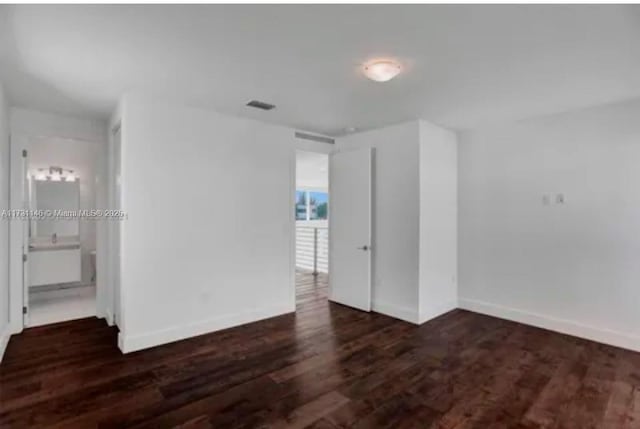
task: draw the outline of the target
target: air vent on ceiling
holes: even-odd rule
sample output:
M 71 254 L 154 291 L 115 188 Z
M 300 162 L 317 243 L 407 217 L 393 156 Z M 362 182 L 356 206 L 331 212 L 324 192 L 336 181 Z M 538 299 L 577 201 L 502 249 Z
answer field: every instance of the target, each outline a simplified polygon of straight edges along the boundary
M 246 104 L 247 106 L 263 110 L 271 110 L 275 108 L 276 107 L 275 105 L 260 101 L 256 100 L 251 100 Z
M 310 134 L 301 132 L 295 132 L 295 137 L 301 139 L 308 140 L 325 143 L 331 144 L 335 144 L 335 140 L 331 138 L 327 137 Z

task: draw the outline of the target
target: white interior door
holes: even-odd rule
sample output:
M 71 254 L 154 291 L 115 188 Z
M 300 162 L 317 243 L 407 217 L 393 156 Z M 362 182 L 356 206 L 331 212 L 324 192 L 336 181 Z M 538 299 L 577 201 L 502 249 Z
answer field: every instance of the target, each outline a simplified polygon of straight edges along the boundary
M 371 219 L 372 203 L 372 148 L 333 153 L 330 158 L 329 193 L 331 199 L 329 220 L 330 244 L 329 258 L 330 258 L 329 300 L 365 311 L 371 311 L 371 239 L 372 223 Z

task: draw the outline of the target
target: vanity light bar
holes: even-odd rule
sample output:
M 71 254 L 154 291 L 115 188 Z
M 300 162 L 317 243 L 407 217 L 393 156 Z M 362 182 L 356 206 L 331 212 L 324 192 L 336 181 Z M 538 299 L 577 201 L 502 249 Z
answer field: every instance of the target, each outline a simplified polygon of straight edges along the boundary
M 78 179 L 77 176 L 41 176 L 37 175 L 39 176 L 34 176 L 35 181 L 51 181 L 70 182 L 74 182 Z
M 64 170 L 59 167 L 50 167 L 49 174 L 44 173 L 44 169 L 38 169 L 38 173 L 33 176 L 34 180 L 39 181 L 54 181 L 75 182 L 78 178 L 73 170 Z M 65 175 L 65 171 L 69 173 Z

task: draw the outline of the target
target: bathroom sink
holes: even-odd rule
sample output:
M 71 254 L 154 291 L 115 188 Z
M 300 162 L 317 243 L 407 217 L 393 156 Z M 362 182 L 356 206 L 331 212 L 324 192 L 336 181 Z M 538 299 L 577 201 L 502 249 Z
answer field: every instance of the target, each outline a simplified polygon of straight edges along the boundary
M 61 241 L 56 243 L 48 242 L 43 242 L 33 243 L 29 245 L 29 251 L 34 251 L 57 250 L 63 250 L 76 249 L 80 248 L 80 242 Z

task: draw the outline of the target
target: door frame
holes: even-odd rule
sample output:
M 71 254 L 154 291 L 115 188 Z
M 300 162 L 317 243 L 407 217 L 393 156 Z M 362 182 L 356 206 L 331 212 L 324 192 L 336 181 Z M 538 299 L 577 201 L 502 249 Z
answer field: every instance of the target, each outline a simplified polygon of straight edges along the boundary
M 117 325 L 122 332 L 124 329 L 120 277 L 121 260 L 120 255 L 122 226 L 119 221 L 108 221 L 105 226 L 106 243 L 105 254 L 103 259 L 106 270 L 104 274 L 104 280 L 109 286 L 105 298 L 105 317 L 109 325 Z M 119 119 L 109 130 L 108 144 L 106 158 L 106 172 L 105 176 L 107 184 L 106 195 L 106 208 L 117 210 L 122 210 L 122 165 L 121 161 L 122 139 L 122 123 Z
M 28 219 L 21 222 L 22 226 L 22 289 L 23 299 L 22 303 L 23 307 L 22 315 L 23 323 L 23 327 L 29 327 L 29 286 L 30 280 L 29 275 L 30 253 L 29 240 L 31 233 L 31 221 Z M 21 171 L 22 185 L 22 207 L 25 211 L 31 209 L 32 181 L 28 174 L 29 170 L 29 162 L 28 151 L 26 150 L 21 152 L 22 158 L 22 167 Z
M 23 251 L 25 244 L 24 228 L 28 228 L 28 220 L 21 220 L 11 219 L 9 223 L 9 328 L 10 334 L 16 334 L 22 332 L 25 327 L 23 313 L 27 291 L 24 282 L 23 269 L 28 268 L 28 264 L 23 264 Z M 23 178 L 23 160 L 22 153 L 25 149 L 28 155 L 31 149 L 31 139 L 36 138 L 65 138 L 86 143 L 105 146 L 105 150 L 100 156 L 96 163 L 96 175 L 102 175 L 107 161 L 105 157 L 107 143 L 74 136 L 59 136 L 47 134 L 10 133 L 9 138 L 9 186 L 9 210 L 21 210 L 24 206 L 25 192 Z M 96 317 L 104 319 L 106 311 L 104 307 L 109 304 L 100 298 L 109 292 L 109 284 L 103 280 L 104 277 L 98 276 L 96 280 Z M 108 246 L 106 234 L 99 233 L 101 227 L 96 225 L 96 255 L 107 252 Z M 99 188 L 106 185 L 105 181 L 101 179 L 101 183 L 96 185 L 96 205 L 98 205 L 98 195 L 107 190 Z
M 23 273 L 26 265 L 23 259 L 25 241 L 24 231 L 28 226 L 28 220 L 18 218 L 9 220 L 9 326 L 12 334 L 19 333 L 24 329 L 23 307 L 25 306 L 25 289 Z M 9 183 L 10 189 L 10 211 L 21 211 L 24 207 L 24 188 L 23 167 L 24 161 L 22 153 L 30 149 L 29 136 L 10 134 L 10 161 L 9 169 L 10 179 Z

